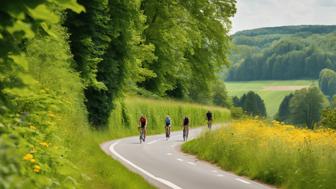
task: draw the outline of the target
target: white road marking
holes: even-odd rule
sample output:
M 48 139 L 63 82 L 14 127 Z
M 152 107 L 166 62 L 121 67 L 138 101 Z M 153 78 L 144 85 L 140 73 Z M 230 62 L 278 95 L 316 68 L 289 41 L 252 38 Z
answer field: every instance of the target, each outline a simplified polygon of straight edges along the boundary
M 191 161 L 187 162 L 188 164 L 193 165 L 197 165 L 193 162 L 189 162 Z
M 215 170 L 212 170 L 213 173 L 217 173 L 219 171 Z
M 171 156 L 173 154 L 171 153 L 167 153 L 168 156 Z
M 149 144 L 153 144 L 159 141 L 161 139 L 158 139 L 154 140 L 150 142 L 146 143 L 148 144 L 151 145 Z
M 246 184 L 250 184 L 250 182 L 244 180 L 239 178 L 234 179 L 241 182 L 242 182 Z
M 177 158 L 178 161 L 183 162 L 184 160 L 180 158 Z
M 159 177 L 157 177 L 145 170 L 131 162 L 115 151 L 114 147 L 120 142 L 118 141 L 110 145 L 109 149 L 111 153 L 112 153 L 121 160 L 128 164 L 134 168 L 141 172 L 147 176 L 164 184 L 172 188 L 173 189 L 182 189 L 182 188 L 176 185 L 169 181 Z
M 225 176 L 222 174 L 217 174 L 216 176 L 221 177 Z

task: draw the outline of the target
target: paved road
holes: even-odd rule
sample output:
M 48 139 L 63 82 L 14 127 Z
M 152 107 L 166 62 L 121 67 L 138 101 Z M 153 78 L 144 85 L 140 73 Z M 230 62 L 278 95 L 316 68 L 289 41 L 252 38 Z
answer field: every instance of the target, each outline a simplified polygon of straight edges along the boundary
M 271 187 L 258 183 L 222 170 L 215 166 L 206 162 L 198 160 L 193 156 L 185 154 L 180 151 L 180 146 L 183 142 L 182 137 L 182 131 L 173 132 L 170 139 L 167 142 L 164 135 L 147 136 L 146 143 L 139 144 L 139 137 L 131 137 L 105 143 L 100 146 L 105 152 L 121 162 L 130 169 L 140 174 L 148 181 L 158 188 L 189 189 L 260 189 L 271 188 Z M 198 128 L 190 130 L 189 139 L 194 138 L 206 129 Z

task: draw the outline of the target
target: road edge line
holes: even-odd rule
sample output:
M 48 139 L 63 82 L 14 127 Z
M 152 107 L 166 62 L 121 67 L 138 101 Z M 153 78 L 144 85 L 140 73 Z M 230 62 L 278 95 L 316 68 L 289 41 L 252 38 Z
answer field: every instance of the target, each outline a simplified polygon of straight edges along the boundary
M 130 161 L 128 160 L 117 152 L 116 152 L 114 148 L 119 142 L 120 141 L 117 141 L 109 146 L 109 148 L 110 152 L 123 161 L 131 166 L 144 174 L 149 177 L 170 187 L 174 189 L 182 189 L 182 188 L 176 185 L 169 181 L 159 177 L 157 177 L 140 167 L 136 165 Z

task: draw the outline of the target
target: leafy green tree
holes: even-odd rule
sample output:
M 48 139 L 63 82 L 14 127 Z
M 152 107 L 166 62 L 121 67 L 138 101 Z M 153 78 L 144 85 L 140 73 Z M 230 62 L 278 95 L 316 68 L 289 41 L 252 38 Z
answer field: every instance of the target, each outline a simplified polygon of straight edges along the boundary
M 232 98 L 233 105 L 236 107 L 241 107 L 241 105 L 239 97 L 235 96 Z
M 170 1 L 166 0 L 160 2 L 153 0 L 147 0 L 142 3 L 144 13 L 147 17 L 147 28 L 144 33 L 147 42 L 155 45 L 155 56 L 158 58 L 152 63 L 145 64 L 145 67 L 151 70 L 155 73 L 154 77 L 149 78 L 142 82 L 139 82 L 139 86 L 161 96 L 168 94 L 177 97 L 189 98 L 195 101 L 207 103 L 211 102 L 212 85 L 217 81 L 216 73 L 224 66 L 228 64 L 227 57 L 229 42 L 228 32 L 231 25 L 230 17 L 234 15 L 235 11 L 235 1 L 231 0 L 209 1 L 203 0 L 193 1 L 189 0 L 185 1 L 179 0 Z
M 305 124 L 309 129 L 313 129 L 315 124 L 319 121 L 321 116 L 321 112 L 327 100 L 326 99 L 320 90 L 316 87 L 311 87 L 309 88 L 303 89 L 295 92 L 294 95 L 290 101 L 290 110 L 291 114 L 290 118 L 293 123 L 298 124 Z
M 336 72 L 330 69 L 324 69 L 320 72 L 319 81 L 319 86 L 322 92 L 326 95 L 330 97 L 331 97 L 336 94 Z
M 225 107 L 230 108 L 232 105 L 231 101 L 230 103 L 230 98 L 228 96 L 227 91 L 225 87 L 225 85 L 223 81 L 219 81 L 214 87 L 213 91 L 213 103 L 216 105 Z
M 237 98 L 234 99 L 234 104 L 237 105 L 243 109 L 248 115 L 253 116 L 259 116 L 266 117 L 267 115 L 265 106 L 264 102 L 259 95 L 252 91 L 251 91 L 246 94 L 245 94 L 239 99 L 239 103 Z
M 278 121 L 285 122 L 290 122 L 289 118 L 290 118 L 291 113 L 290 112 L 290 101 L 294 95 L 292 94 L 288 94 L 290 95 L 285 96 L 280 105 L 276 118 Z
M 146 61 L 149 62 L 154 58 L 152 52 L 154 48 L 151 44 L 145 44 L 142 35 L 145 28 L 145 17 L 141 9 L 141 1 L 104 1 L 96 0 L 92 1 L 82 0 L 79 2 L 84 5 L 88 11 L 78 15 L 69 15 L 66 22 L 70 32 L 72 33 L 71 38 L 71 47 L 76 63 L 75 67 L 81 74 L 86 86 L 85 92 L 86 104 L 89 114 L 89 119 L 92 124 L 97 127 L 106 126 L 110 113 L 115 105 L 113 103 L 122 93 L 126 84 L 131 84 L 152 74 L 148 69 L 142 68 L 142 63 Z

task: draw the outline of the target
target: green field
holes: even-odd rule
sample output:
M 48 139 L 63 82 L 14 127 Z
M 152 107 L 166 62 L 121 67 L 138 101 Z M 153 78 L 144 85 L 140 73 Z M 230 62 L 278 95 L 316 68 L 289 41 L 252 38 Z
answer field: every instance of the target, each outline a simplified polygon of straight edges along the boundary
M 273 117 L 277 112 L 280 104 L 283 98 L 288 94 L 292 92 L 301 87 L 308 86 L 315 84 L 317 84 L 315 80 L 292 80 L 288 81 L 258 81 L 230 82 L 226 82 L 227 89 L 230 96 L 240 96 L 249 91 L 253 91 L 259 94 L 265 102 L 267 113 L 269 117 Z

